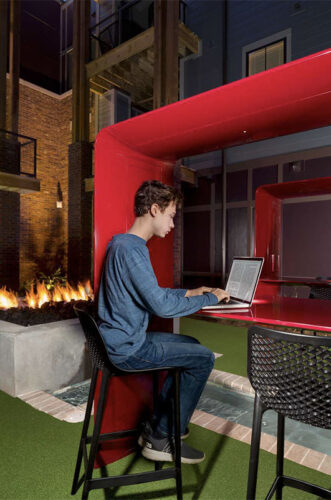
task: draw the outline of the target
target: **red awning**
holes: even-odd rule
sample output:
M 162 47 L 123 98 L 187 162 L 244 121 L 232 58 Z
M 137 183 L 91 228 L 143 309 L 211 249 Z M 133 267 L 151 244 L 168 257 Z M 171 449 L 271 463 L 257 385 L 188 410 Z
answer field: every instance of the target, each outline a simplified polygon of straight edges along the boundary
M 147 113 L 104 129 L 101 133 L 109 134 L 132 149 L 152 157 L 173 160 L 182 157 L 302 131 L 331 125 L 331 49 L 323 51 L 258 74 L 248 77 Z

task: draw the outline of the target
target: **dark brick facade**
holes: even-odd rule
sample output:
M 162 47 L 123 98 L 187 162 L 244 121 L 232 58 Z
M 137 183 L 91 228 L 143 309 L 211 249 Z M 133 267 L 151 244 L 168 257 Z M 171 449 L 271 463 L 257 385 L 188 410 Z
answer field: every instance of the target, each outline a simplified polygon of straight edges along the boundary
M 0 138 L 0 171 L 8 173 L 19 174 L 20 158 L 20 145 L 18 141 L 10 135 L 1 133 Z
M 0 287 L 5 286 L 10 289 L 17 290 L 19 283 L 19 252 L 20 232 L 19 228 L 20 216 L 20 194 L 13 192 L 0 191 Z M 3 172 L 15 174 L 19 174 L 19 157 L 20 147 L 18 142 L 9 135 L 2 135 L 0 138 L 0 167 Z
M 0 287 L 5 286 L 9 289 L 17 290 L 19 286 L 19 252 L 20 234 L 19 230 L 20 214 L 20 197 L 19 193 L 0 191 L 0 230 L 1 234 L 0 241 Z

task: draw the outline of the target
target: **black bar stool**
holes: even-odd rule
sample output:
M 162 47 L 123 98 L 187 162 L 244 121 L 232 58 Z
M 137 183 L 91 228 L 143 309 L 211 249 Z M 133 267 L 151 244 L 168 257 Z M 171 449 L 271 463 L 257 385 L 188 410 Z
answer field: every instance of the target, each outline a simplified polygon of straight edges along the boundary
M 330 401 L 331 371 L 331 337 L 321 336 L 312 336 L 276 331 L 254 326 L 248 329 L 248 376 L 252 386 L 256 390 L 255 397 L 247 494 L 247 500 L 255 500 L 262 418 L 265 411 L 271 409 L 278 413 L 276 477 L 265 499 L 270 500 L 275 492 L 277 500 L 281 500 L 283 487 L 287 486 L 311 493 L 325 499 L 331 499 L 331 491 L 323 487 L 295 478 L 283 475 L 285 417 L 327 429 L 331 429 L 331 408 Z
M 117 486 L 137 484 L 175 478 L 176 482 L 177 499 L 182 500 L 181 450 L 180 425 L 180 368 L 167 367 L 145 370 L 126 371 L 118 369 L 109 359 L 104 342 L 94 318 L 86 311 L 75 308 L 85 335 L 92 362 L 93 369 L 88 400 L 79 447 L 71 494 L 75 494 L 79 488 L 82 481 L 78 481 L 83 457 L 85 472 L 83 476 L 83 487 L 82 499 L 86 500 L 90 490 Z M 175 380 L 174 389 L 174 423 L 175 431 L 174 448 L 175 462 L 174 467 L 161 470 L 159 462 L 155 462 L 155 471 L 98 478 L 93 478 L 93 469 L 99 443 L 129 436 L 138 435 L 140 429 L 132 429 L 104 434 L 100 434 L 102 418 L 105 406 L 108 385 L 111 377 L 124 376 L 145 373 L 153 373 L 153 387 L 154 405 L 158 394 L 158 374 L 164 371 L 171 372 Z M 101 387 L 98 401 L 92 437 L 87 435 L 96 385 L 98 370 L 102 373 Z M 90 444 L 90 449 L 88 453 L 86 444 Z

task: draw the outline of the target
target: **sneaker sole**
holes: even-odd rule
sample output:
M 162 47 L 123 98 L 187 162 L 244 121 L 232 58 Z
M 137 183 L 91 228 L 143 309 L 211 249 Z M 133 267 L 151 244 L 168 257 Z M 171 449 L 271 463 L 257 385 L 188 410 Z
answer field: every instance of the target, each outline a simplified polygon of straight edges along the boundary
M 144 447 L 142 450 L 142 454 L 146 459 L 154 461 L 169 462 L 173 462 L 174 458 L 172 454 L 165 452 L 158 451 L 154 450 Z M 198 458 L 193 458 L 181 457 L 181 463 L 188 464 L 196 464 L 200 463 L 205 459 L 205 455 L 202 456 L 204 457 Z
M 141 434 L 138 439 L 138 444 L 142 449 L 145 445 L 145 440 Z M 181 438 L 183 440 L 185 440 L 189 435 L 189 430 L 187 433 L 182 435 Z

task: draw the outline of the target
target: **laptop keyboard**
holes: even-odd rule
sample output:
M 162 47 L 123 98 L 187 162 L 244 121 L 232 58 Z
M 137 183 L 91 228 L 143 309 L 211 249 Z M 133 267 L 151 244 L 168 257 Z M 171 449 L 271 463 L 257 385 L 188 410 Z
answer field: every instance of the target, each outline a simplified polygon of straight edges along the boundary
M 228 305 L 233 304 L 238 304 L 238 301 L 236 300 L 231 299 L 227 302 L 225 301 L 221 301 L 220 304 Z

